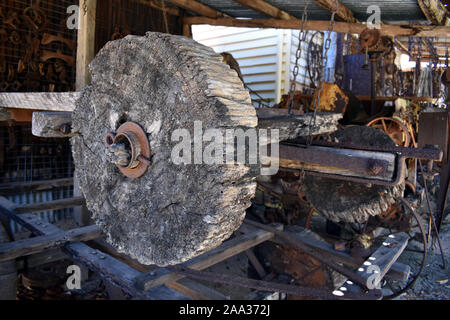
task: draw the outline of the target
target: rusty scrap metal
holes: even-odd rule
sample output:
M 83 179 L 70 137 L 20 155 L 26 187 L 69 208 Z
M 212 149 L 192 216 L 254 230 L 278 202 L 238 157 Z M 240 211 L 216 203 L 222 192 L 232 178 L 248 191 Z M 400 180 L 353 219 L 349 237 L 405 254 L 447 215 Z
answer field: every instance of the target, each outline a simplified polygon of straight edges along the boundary
M 218 274 L 204 271 L 200 271 L 180 266 L 171 266 L 167 268 L 171 270 L 171 271 L 185 276 L 191 278 L 199 280 L 253 289 L 272 292 L 279 292 L 306 297 L 317 298 L 331 300 L 378 300 L 382 298 L 381 290 L 372 290 L 362 294 L 346 293 L 342 296 L 333 294 L 332 290 L 320 289 L 295 285 L 290 285 L 251 279 L 223 274 Z
M 347 277 L 347 278 L 361 286 L 365 289 L 367 289 L 367 283 L 365 278 L 360 275 L 353 272 L 345 268 L 330 260 L 323 257 L 320 253 L 304 244 L 286 233 L 278 230 L 267 225 L 264 225 L 248 219 L 246 218 L 245 223 L 254 227 L 268 231 L 274 233 L 276 237 L 277 237 L 288 246 L 298 250 L 302 251 L 316 259 L 316 260 Z

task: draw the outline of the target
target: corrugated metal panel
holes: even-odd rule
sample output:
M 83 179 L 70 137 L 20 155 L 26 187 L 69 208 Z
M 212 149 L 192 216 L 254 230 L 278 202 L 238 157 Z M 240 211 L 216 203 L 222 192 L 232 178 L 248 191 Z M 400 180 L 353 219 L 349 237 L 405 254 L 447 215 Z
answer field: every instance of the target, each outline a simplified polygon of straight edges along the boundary
M 382 18 L 383 21 L 426 21 L 426 17 L 423 14 L 416 0 L 381 0 L 377 1 L 373 0 L 341 0 L 339 1 L 353 11 L 356 18 L 364 21 L 368 18 L 367 9 L 370 5 L 377 5 L 381 8 Z M 245 7 L 231 0 L 197 0 L 233 17 L 260 18 L 266 18 L 268 17 Z M 280 9 L 285 11 L 298 18 L 301 18 L 306 0 L 264 0 L 267 2 Z M 319 20 L 327 20 L 331 16 L 329 12 L 316 4 L 313 0 L 309 0 L 308 15 L 308 19 Z
M 295 63 L 295 57 L 298 44 L 299 30 L 287 30 L 244 28 L 232 28 L 201 25 L 202 26 L 193 26 L 193 36 L 195 40 L 214 49 L 218 53 L 226 51 L 232 54 L 239 64 L 246 84 L 251 90 L 257 92 L 261 97 L 251 94 L 253 100 L 258 101 L 262 98 L 271 100 L 266 104 L 271 105 L 280 102 L 282 95 L 287 94 L 290 88 L 290 82 L 293 78 L 292 74 Z M 307 54 L 311 38 L 315 36 L 313 42 L 317 44 L 323 44 L 323 33 L 308 31 L 306 41 L 302 43 L 302 54 L 299 63 L 300 70 L 297 79 L 297 90 L 302 90 L 306 87 L 310 87 L 311 83 L 307 68 Z M 256 107 L 260 106 L 255 102 Z
M 58 188 L 48 191 L 43 191 L 27 192 L 19 194 L 13 195 L 9 195 L 5 196 L 7 199 L 16 204 L 21 205 L 50 202 L 49 201 L 62 199 L 69 198 L 73 196 L 73 189 L 72 185 L 67 187 L 62 187 Z M 37 213 L 44 221 L 51 223 L 72 218 L 73 212 L 73 208 L 65 208 L 67 209 L 53 210 Z M 23 227 L 11 220 L 10 225 L 11 229 L 13 233 L 17 233 L 22 231 Z
M 278 82 L 278 61 L 280 38 L 282 31 L 273 29 L 239 28 L 232 28 L 208 26 L 193 26 L 193 36 L 195 40 L 214 49 L 217 53 L 224 52 L 230 52 L 239 64 L 243 75 L 244 81 L 249 88 L 258 94 L 251 94 L 253 100 L 257 101 L 261 99 L 258 95 L 265 99 L 270 99 L 266 103 L 271 106 L 276 102 L 279 95 L 277 92 Z M 258 106 L 257 102 L 254 106 Z

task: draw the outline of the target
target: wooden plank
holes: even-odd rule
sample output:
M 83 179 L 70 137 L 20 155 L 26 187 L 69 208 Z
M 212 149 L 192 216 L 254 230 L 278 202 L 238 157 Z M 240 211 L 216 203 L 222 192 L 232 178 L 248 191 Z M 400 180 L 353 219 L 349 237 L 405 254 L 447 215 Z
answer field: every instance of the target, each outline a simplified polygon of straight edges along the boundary
M 0 93 L 0 107 L 22 109 L 27 109 L 49 111 L 55 111 L 72 112 L 74 109 L 76 100 L 80 97 L 80 92 L 61 92 L 55 93 L 45 92 L 33 93 L 29 92 L 19 93 L 4 93 Z
M 41 203 L 37 203 L 25 205 L 17 205 L 14 210 L 17 214 L 24 213 L 32 213 L 43 212 L 49 210 L 56 210 L 84 205 L 85 201 L 84 197 L 74 197 L 70 198 L 45 202 Z
M 8 191 L 12 191 L 15 193 L 27 191 L 34 191 L 49 190 L 55 188 L 61 187 L 72 186 L 73 184 L 73 178 L 66 178 L 62 179 L 46 180 L 38 181 L 24 182 L 20 182 L 4 183 L 0 184 L 0 194 L 8 193 Z
M 396 167 L 396 156 L 390 153 L 345 149 L 319 147 L 313 146 L 309 148 L 314 151 L 318 159 L 321 155 L 322 164 L 310 163 L 300 161 L 303 153 L 302 149 L 298 147 L 287 145 L 280 145 L 279 156 L 279 164 L 281 168 L 300 169 L 304 169 L 308 171 L 320 172 L 347 176 L 360 177 L 385 181 L 390 181 L 393 179 Z M 337 157 L 352 159 L 361 161 L 360 167 L 367 163 L 367 159 L 374 159 L 386 164 L 386 171 L 378 174 L 370 174 L 369 170 L 369 164 L 363 171 L 362 168 L 356 169 L 356 161 L 354 169 L 332 167 L 334 166 Z M 275 157 L 272 161 L 277 161 Z M 345 160 L 343 164 L 347 163 Z
M 88 66 L 95 56 L 95 41 L 96 19 L 97 0 L 85 0 L 79 11 L 77 43 L 76 73 L 76 90 L 81 91 L 86 85 L 90 83 L 90 75 L 88 70 Z M 84 6 L 86 6 L 87 11 L 84 11 Z M 63 110 L 67 112 L 72 110 Z
M 291 237 L 317 251 L 325 258 L 345 265 L 352 268 L 359 268 L 364 262 L 364 260 L 355 258 L 350 255 L 348 250 L 344 251 L 339 251 L 335 250 L 332 244 L 312 237 L 307 230 L 296 232 L 292 232 L 284 231 L 292 236 Z M 410 271 L 410 267 L 396 261 L 388 272 L 387 277 L 398 280 L 404 280 L 408 279 Z M 284 245 L 288 245 L 289 244 L 276 237 L 270 241 Z
M 176 5 L 185 9 L 199 14 L 203 16 L 215 19 L 219 17 L 223 17 L 225 15 L 224 14 L 200 2 L 193 0 L 168 0 L 171 2 Z
M 251 9 L 264 14 L 270 17 L 283 20 L 295 20 L 300 21 L 295 17 L 284 11 L 262 0 L 234 0 L 234 1 L 239 3 L 244 6 L 251 8 Z
M 167 284 L 167 286 L 194 300 L 226 300 L 230 299 L 223 294 L 211 288 L 193 280 L 185 278 L 178 281 Z
M 100 251 L 92 248 L 81 242 L 70 243 L 65 245 L 63 250 L 73 259 L 81 263 L 108 280 L 128 293 L 140 299 L 160 299 L 167 300 L 172 299 L 181 300 L 186 299 L 186 297 L 171 289 L 165 286 L 161 286 L 150 291 L 146 292 L 137 291 L 134 285 L 134 281 L 135 277 L 141 276 L 142 273 Z M 36 235 L 50 235 L 63 232 L 62 230 L 54 225 L 44 221 L 34 214 L 26 214 L 18 215 L 13 212 L 14 204 L 0 196 L 0 212 L 16 221 L 31 231 Z
M 69 138 L 75 135 L 71 132 L 72 122 L 72 112 L 33 112 L 32 121 L 32 133 L 34 136 L 48 138 Z
M 136 298 L 144 299 L 165 300 L 184 300 L 187 298 L 172 289 L 163 286 L 159 287 L 147 292 L 140 291 L 134 288 L 134 279 L 142 275 L 142 273 L 132 268 L 126 264 L 117 260 L 101 251 L 95 250 L 85 244 L 79 242 L 77 243 L 73 243 L 65 246 L 65 250 L 69 253 L 72 258 L 82 263 L 91 270 L 100 274 L 104 278 Z
M 202 300 L 223 300 L 227 298 L 223 294 L 189 279 L 186 278 L 166 285 L 168 287 L 177 291 L 185 296 L 195 300 L 201 299 Z M 146 273 L 155 270 L 155 266 L 149 266 L 143 265 L 127 256 L 119 253 L 109 244 L 103 239 L 96 239 L 89 242 L 88 245 L 110 255 L 120 261 L 141 272 Z
M 260 279 L 263 279 L 266 275 L 266 273 L 263 267 L 254 253 L 251 249 L 245 251 L 248 258 L 250 262 L 255 269 Z
M 337 4 L 337 10 L 336 15 L 344 21 L 354 23 L 359 21 L 354 17 L 354 16 L 353 12 L 339 1 L 333 0 L 314 0 L 315 3 L 331 12 L 335 9 L 336 2 Z
M 232 239 L 225 242 L 219 247 L 206 253 L 183 264 L 185 266 L 197 270 L 203 270 L 251 248 L 274 237 L 274 233 L 263 230 L 258 230 Z M 181 274 L 174 273 L 167 268 L 160 268 L 136 279 L 136 285 L 138 288 L 148 290 L 152 288 L 184 278 Z
M 12 260 L 24 256 L 28 256 L 34 254 L 53 248 L 61 247 L 69 242 L 86 241 L 101 237 L 102 235 L 100 228 L 95 225 L 73 229 L 68 231 L 55 233 L 48 235 L 35 237 L 3 244 L 0 244 L 0 262 Z
M 253 28 L 268 28 L 291 29 L 300 29 L 302 24 L 295 20 L 265 19 L 236 19 L 227 17 L 223 18 L 212 19 L 207 17 L 185 17 L 183 22 L 190 25 L 201 24 L 207 24 L 217 26 L 244 27 Z M 382 24 L 380 30 L 383 35 L 395 37 L 401 36 L 424 37 L 447 37 L 450 32 L 450 27 L 446 26 L 434 26 L 416 25 L 412 26 L 406 25 L 392 25 Z M 360 23 L 336 22 L 334 30 L 336 32 L 342 33 L 361 34 L 364 29 L 366 29 L 366 25 Z M 327 31 L 329 26 L 329 21 L 311 20 L 305 24 L 305 30 Z
M 135 1 L 142 4 L 149 6 L 155 9 L 157 9 L 161 11 L 166 11 L 168 14 L 176 16 L 180 16 L 181 14 L 180 9 L 167 3 L 164 4 L 164 9 L 163 7 L 160 0 L 133 0 Z
M 376 251 L 361 265 L 357 271 L 363 278 L 367 279 L 371 286 L 375 287 L 379 285 L 381 281 L 407 246 L 409 237 L 407 233 L 399 233 L 395 235 L 390 235 Z M 336 290 L 341 291 L 346 291 L 354 293 L 358 292 L 362 292 L 362 288 L 354 284 L 350 281 L 345 281 L 345 283 Z

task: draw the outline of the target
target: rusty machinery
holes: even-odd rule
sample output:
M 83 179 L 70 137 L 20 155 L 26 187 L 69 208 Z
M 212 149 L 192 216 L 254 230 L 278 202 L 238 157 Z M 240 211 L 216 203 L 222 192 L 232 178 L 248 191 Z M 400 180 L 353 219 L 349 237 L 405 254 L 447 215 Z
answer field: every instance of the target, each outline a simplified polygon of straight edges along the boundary
M 114 247 L 145 264 L 175 265 L 199 255 L 221 244 L 241 225 L 255 192 L 260 164 L 240 163 L 234 166 L 222 164 L 200 165 L 176 165 L 170 161 L 174 145 L 170 138 L 174 130 L 182 128 L 184 134 L 195 132 L 194 121 L 203 121 L 204 125 L 222 130 L 233 128 L 257 128 L 258 119 L 248 93 L 236 73 L 223 64 L 223 57 L 187 38 L 149 32 L 145 37 L 134 36 L 108 43 L 100 52 L 90 66 L 93 78 L 92 83 L 81 94 L 72 117 L 73 153 L 78 179 L 88 207 Z M 284 130 L 291 124 L 300 138 L 290 137 L 281 143 L 279 160 L 281 169 L 304 173 L 305 183 L 310 179 L 310 190 L 304 193 L 310 202 L 315 195 L 314 186 L 321 178 L 345 183 L 348 191 L 355 185 L 378 188 L 381 199 L 388 193 L 391 200 L 401 194 L 404 177 L 405 159 L 409 157 L 439 161 L 443 153 L 435 147 L 412 149 L 382 142 L 390 141 L 389 137 L 372 128 L 356 127 L 337 131 L 330 141 L 312 141 L 311 137 L 319 125 L 320 117 L 327 117 L 317 112 L 320 101 L 316 101 L 313 116 L 288 114 L 272 118 L 271 127 Z M 391 202 L 355 216 L 351 215 L 340 217 L 345 221 L 364 223 L 371 217 L 378 216 Z M 370 134 L 384 135 L 377 140 L 381 145 L 371 143 Z M 350 196 L 355 206 L 361 205 L 357 194 Z M 298 126 L 298 121 L 304 117 L 307 129 Z M 346 272 L 333 263 L 327 262 L 332 266 L 352 277 L 351 273 Z M 339 218 L 340 212 L 331 212 L 331 216 Z M 352 130 L 369 130 L 355 135 Z M 353 140 L 357 137 L 364 137 L 369 140 Z M 320 91 L 315 100 L 320 100 Z

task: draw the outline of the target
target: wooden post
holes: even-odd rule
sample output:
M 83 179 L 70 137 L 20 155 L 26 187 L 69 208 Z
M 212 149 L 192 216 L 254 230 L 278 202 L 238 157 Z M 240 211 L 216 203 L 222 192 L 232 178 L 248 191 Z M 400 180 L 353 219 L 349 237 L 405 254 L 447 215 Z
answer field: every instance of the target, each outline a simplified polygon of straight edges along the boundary
M 81 91 L 90 81 L 90 76 L 88 70 L 88 66 L 94 57 L 95 55 L 95 41 L 96 19 L 96 14 L 97 0 L 85 0 L 81 3 L 79 11 L 78 30 L 77 58 L 76 71 L 76 87 L 77 91 Z
M 91 79 L 88 68 L 89 63 L 92 61 L 95 55 L 95 41 L 96 19 L 97 0 L 84 0 L 84 2 L 80 2 L 78 36 L 76 74 L 76 91 L 82 91 L 85 86 L 89 84 Z M 81 226 L 86 225 L 85 223 L 90 220 L 90 216 L 89 212 L 85 206 L 78 208 L 74 208 L 74 217 L 77 223 Z M 74 176 L 74 197 L 81 196 L 81 191 L 79 188 L 78 180 L 76 176 Z

